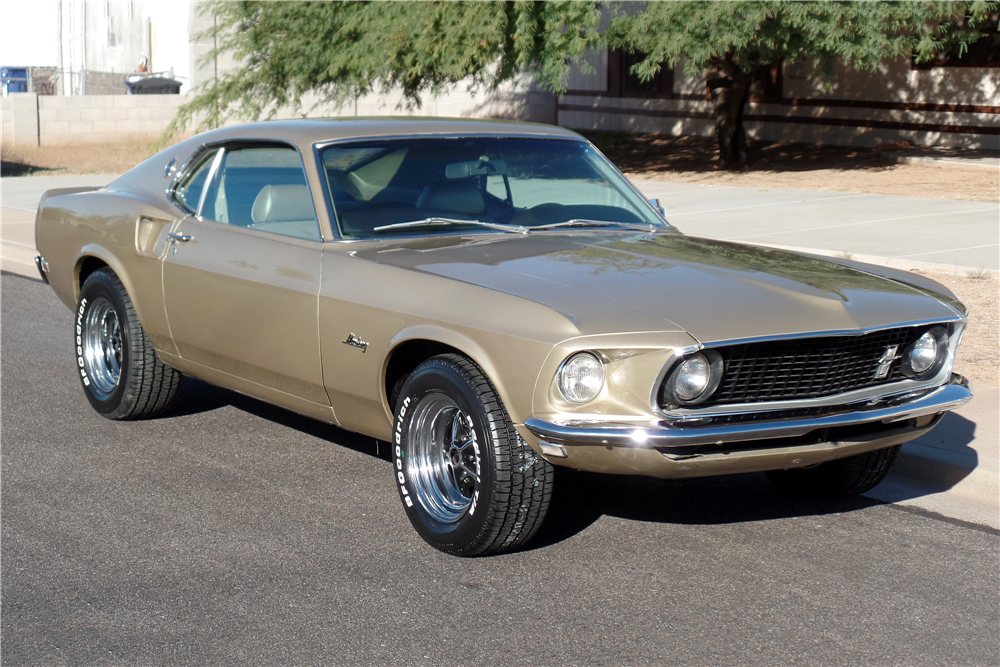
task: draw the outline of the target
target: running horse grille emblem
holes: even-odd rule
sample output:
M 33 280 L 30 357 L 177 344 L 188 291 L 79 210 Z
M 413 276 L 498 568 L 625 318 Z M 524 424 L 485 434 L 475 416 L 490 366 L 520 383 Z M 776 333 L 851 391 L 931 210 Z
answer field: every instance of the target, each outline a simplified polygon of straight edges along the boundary
M 893 362 L 901 357 L 897 354 L 899 345 L 889 345 L 885 350 L 882 356 L 878 361 L 878 365 L 874 375 L 874 379 L 884 379 L 888 374 Z

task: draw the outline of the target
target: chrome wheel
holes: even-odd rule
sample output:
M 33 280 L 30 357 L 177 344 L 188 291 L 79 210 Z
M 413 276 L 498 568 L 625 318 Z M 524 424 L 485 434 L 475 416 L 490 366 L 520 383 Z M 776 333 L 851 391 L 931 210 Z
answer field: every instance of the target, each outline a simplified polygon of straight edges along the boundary
M 93 391 L 101 400 L 111 395 L 117 387 L 121 376 L 123 345 L 122 331 L 117 312 L 110 301 L 101 295 L 93 300 L 84 318 L 81 336 L 82 357 L 85 370 L 90 379 Z
M 420 399 L 415 408 L 408 430 L 408 440 L 411 444 L 410 455 L 406 464 L 414 495 L 427 512 L 438 521 L 449 524 L 459 521 L 474 504 L 480 484 L 480 452 L 472 421 L 450 397 L 440 393 L 431 393 Z
M 487 376 L 469 358 L 448 352 L 423 361 L 409 374 L 394 397 L 393 472 L 404 511 L 419 535 L 430 545 L 446 553 L 466 557 L 494 554 L 519 548 L 538 530 L 550 503 L 554 469 L 519 436 Z

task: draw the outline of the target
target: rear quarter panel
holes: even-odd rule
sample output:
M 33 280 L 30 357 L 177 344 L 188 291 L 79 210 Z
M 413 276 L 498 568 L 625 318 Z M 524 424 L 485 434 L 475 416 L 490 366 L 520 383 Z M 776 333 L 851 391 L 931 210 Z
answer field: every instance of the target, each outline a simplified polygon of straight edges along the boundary
M 42 199 L 36 219 L 36 247 L 50 264 L 49 280 L 60 299 L 71 308 L 75 307 L 80 291 L 80 271 L 87 257 L 94 257 L 106 264 L 116 273 L 130 296 L 140 321 L 155 348 L 173 353 L 173 345 L 167 326 L 162 296 L 160 258 L 166 249 L 165 236 L 176 219 L 176 214 L 159 206 L 148 198 L 121 192 L 100 190 L 67 194 L 49 193 Z M 146 233 L 139 242 L 140 218 Z

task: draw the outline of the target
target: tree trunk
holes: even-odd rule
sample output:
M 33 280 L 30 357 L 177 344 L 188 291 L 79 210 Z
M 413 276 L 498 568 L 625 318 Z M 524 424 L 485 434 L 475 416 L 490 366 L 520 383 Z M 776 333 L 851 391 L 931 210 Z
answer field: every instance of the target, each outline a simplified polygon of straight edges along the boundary
M 747 167 L 747 143 L 745 130 L 743 126 L 743 116 L 745 105 L 753 78 L 753 73 L 729 72 L 729 77 L 712 78 L 707 81 L 714 105 L 716 130 L 719 146 L 720 162 L 723 168 L 729 170 L 741 170 Z

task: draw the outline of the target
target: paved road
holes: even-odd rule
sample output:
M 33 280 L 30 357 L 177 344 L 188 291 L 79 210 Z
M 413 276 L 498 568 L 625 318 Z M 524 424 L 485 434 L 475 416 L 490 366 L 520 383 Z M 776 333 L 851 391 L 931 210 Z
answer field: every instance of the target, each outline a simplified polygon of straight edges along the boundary
M 761 474 L 678 483 L 562 473 L 550 519 L 531 550 L 489 559 L 460 560 L 432 551 L 413 533 L 398 505 L 386 452 L 373 442 L 188 379 L 170 415 L 149 422 L 115 423 L 96 416 L 80 391 L 69 346 L 70 312 L 40 283 L 7 274 L 2 279 L 2 561 L 2 663 L 12 665 L 116 664 L 225 665 L 252 664 L 747 664 L 996 665 L 1000 649 L 998 531 L 864 498 L 835 504 L 794 503 L 778 496 Z
M 862 257 L 886 258 L 900 262 L 899 266 L 928 264 L 949 265 L 1000 270 L 1000 205 L 995 203 L 826 191 L 733 187 L 637 180 L 636 184 L 647 196 L 660 198 L 668 220 L 688 234 L 748 243 L 823 250 L 853 254 L 865 261 L 886 262 Z

